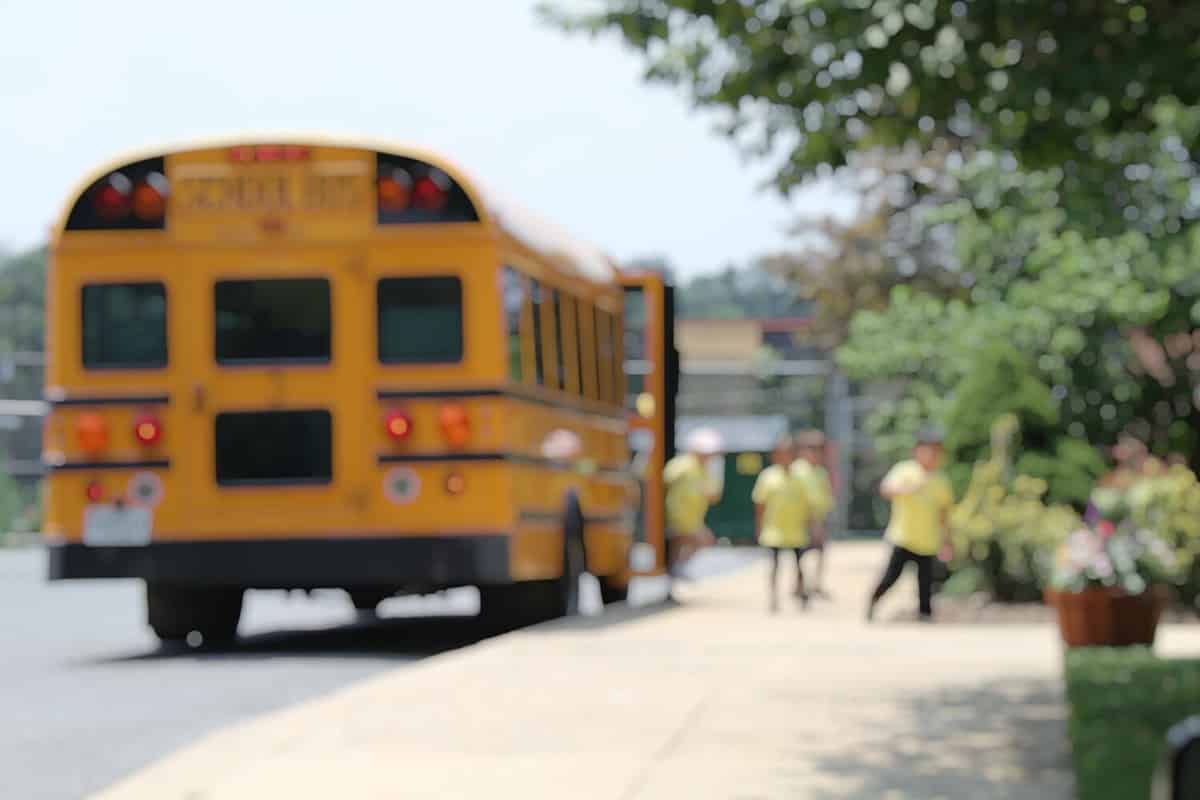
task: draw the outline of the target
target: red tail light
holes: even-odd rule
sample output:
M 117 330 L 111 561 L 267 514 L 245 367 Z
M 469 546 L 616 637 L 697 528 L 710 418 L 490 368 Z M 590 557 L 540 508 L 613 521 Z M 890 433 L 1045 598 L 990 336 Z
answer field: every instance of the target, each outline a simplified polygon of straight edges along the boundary
M 154 445 L 161 439 L 162 433 L 162 426 L 160 421 L 155 417 L 151 415 L 145 415 L 136 419 L 134 423 L 134 435 L 138 442 L 143 445 L 148 446 Z
M 88 501 L 94 503 L 99 503 L 104 499 L 105 493 L 103 485 L 98 481 L 92 481 L 87 484 L 85 492 Z
M 412 421 L 407 415 L 399 411 L 392 411 L 385 417 L 385 432 L 392 438 L 396 440 L 401 440 L 409 436 L 412 430 Z
M 458 448 L 463 447 L 469 442 L 471 434 L 469 418 L 465 409 L 459 405 L 446 405 L 441 408 L 439 414 L 439 426 L 444 440 L 452 447 Z
M 415 208 L 423 211 L 436 212 L 440 211 L 445 207 L 447 200 L 446 189 L 441 186 L 431 177 L 427 176 L 420 179 L 414 184 L 412 191 L 412 203 Z
M 131 198 L 132 182 L 123 174 L 118 172 L 112 174 L 94 194 L 94 211 L 99 218 L 110 222 L 122 219 L 129 214 L 131 206 Z
M 107 422 L 101 415 L 94 413 L 83 413 L 76 419 L 76 434 L 80 448 L 88 454 L 96 454 L 106 449 L 108 445 L 109 435 Z

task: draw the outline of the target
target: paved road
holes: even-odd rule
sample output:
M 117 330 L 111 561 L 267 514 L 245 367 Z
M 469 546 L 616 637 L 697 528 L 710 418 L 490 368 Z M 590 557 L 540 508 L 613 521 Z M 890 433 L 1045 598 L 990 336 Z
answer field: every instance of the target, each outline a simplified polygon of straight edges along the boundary
M 366 676 L 479 640 L 491 634 L 471 617 L 478 602 L 470 589 L 435 597 L 394 599 L 381 608 L 382 619 L 360 623 L 341 592 L 321 592 L 308 597 L 274 592 L 249 593 L 236 646 L 224 651 L 162 651 L 143 623 L 141 585 L 132 581 L 102 581 L 49 584 L 44 581 L 44 555 L 38 550 L 0 550 L 0 797 L 27 800 L 75 800 L 221 726 L 333 690 Z M 750 553 L 716 549 L 695 564 L 698 576 L 718 574 L 747 563 Z M 634 601 L 649 602 L 662 594 L 663 584 L 646 582 L 635 589 Z M 596 590 L 585 585 L 585 594 L 595 611 Z

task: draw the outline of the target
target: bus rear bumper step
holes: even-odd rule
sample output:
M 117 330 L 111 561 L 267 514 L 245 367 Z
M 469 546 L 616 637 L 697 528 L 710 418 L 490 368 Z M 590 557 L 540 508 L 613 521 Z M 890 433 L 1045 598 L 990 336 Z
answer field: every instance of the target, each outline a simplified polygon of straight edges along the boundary
M 76 543 L 48 544 L 49 580 L 121 578 L 138 578 L 161 583 L 238 586 L 248 588 L 337 588 L 354 586 L 411 585 L 430 588 L 510 582 L 509 536 L 501 534 L 426 536 L 257 540 L 170 541 L 130 547 L 94 547 Z

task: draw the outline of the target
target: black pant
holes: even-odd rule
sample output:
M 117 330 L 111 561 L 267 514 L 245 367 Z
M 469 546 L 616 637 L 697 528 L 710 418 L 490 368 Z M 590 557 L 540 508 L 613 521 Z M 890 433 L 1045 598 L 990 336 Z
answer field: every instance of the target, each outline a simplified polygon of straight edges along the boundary
M 795 559 L 797 575 L 797 585 L 803 588 L 803 573 L 801 563 L 801 557 L 808 547 L 797 547 L 793 548 L 783 547 L 768 547 L 771 557 L 771 564 L 770 577 L 771 587 L 775 586 L 781 552 L 788 550 L 793 552 Z
M 919 606 L 921 616 L 928 617 L 932 615 L 932 603 L 933 555 L 919 555 L 899 546 L 894 546 L 889 561 L 882 577 L 872 597 L 872 603 L 877 602 L 895 583 L 901 575 L 906 563 L 910 561 L 915 562 L 917 567 Z

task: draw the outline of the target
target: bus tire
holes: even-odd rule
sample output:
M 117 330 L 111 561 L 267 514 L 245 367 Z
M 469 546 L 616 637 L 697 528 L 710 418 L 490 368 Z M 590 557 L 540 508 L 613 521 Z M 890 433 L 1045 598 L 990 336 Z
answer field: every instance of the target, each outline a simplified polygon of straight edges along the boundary
M 552 581 L 524 581 L 515 583 L 479 587 L 480 599 L 480 618 L 488 623 L 504 627 L 517 627 L 544 621 L 547 613 L 548 599 L 552 597 L 554 588 Z
M 243 601 L 243 590 L 239 588 L 186 586 L 146 582 L 147 621 L 155 634 L 163 643 L 184 643 L 192 632 L 200 633 L 204 644 L 227 643 L 235 639 Z
M 599 581 L 600 592 L 602 601 L 605 606 L 617 603 L 627 602 L 629 587 L 627 582 L 623 584 L 618 584 L 614 582 L 614 578 L 600 578 Z

